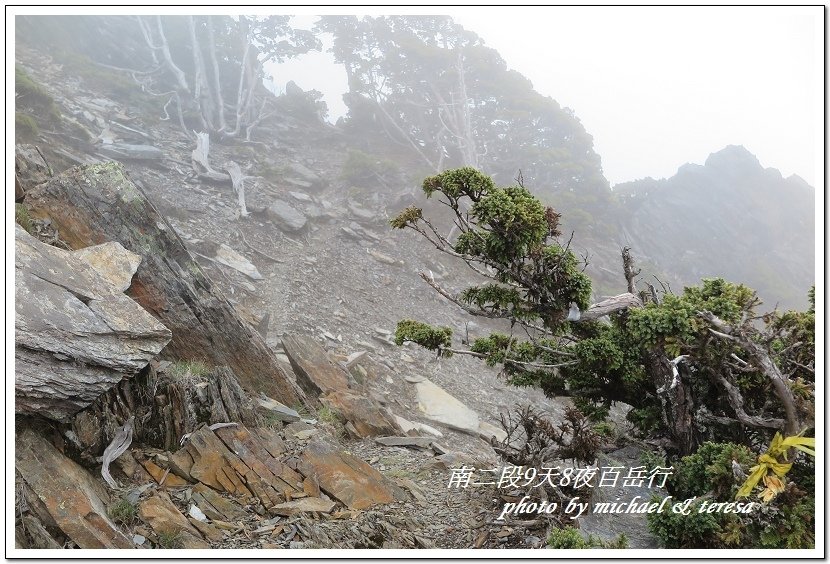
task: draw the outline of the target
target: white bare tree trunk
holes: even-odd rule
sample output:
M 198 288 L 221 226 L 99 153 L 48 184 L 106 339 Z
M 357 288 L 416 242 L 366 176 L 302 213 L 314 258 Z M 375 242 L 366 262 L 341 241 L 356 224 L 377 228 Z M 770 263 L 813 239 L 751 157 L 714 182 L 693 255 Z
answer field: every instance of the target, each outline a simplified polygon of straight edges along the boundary
M 244 183 L 245 178 L 238 164 L 234 162 L 232 162 L 224 168 L 229 174 L 234 189 L 237 195 L 240 212 L 240 217 L 247 217 L 249 213 L 246 208 L 245 200 Z
M 188 16 L 188 30 L 190 36 L 194 70 L 195 75 L 193 80 L 194 88 L 194 99 L 201 109 L 200 113 L 200 120 L 204 128 L 211 130 L 215 129 L 213 124 L 212 115 L 213 100 L 208 86 L 205 66 L 201 48 L 198 41 L 193 16 Z
M 220 74 L 216 52 L 213 24 L 212 16 L 207 16 L 208 30 L 208 46 L 212 64 L 215 102 L 217 110 L 218 128 L 218 132 L 224 132 L 227 128 L 224 110 L 224 99 L 222 93 L 220 78 Z
M 229 181 L 230 177 L 212 168 L 209 162 L 209 143 L 210 141 L 209 134 L 205 132 L 201 132 L 196 135 L 196 148 L 192 151 L 191 156 L 194 171 L 201 177 L 218 182 Z
M 159 48 L 161 51 L 168 69 L 172 72 L 176 79 L 179 89 L 189 94 L 191 91 L 187 81 L 185 73 L 177 66 L 173 60 L 166 37 L 164 33 L 161 16 L 156 16 L 157 29 L 160 41 L 161 42 Z

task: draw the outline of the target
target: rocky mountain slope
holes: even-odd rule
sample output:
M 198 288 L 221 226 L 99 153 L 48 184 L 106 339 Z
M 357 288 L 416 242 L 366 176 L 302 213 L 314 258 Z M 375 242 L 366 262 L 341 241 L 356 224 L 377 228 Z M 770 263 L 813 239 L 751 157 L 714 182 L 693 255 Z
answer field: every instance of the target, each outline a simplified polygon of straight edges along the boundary
M 174 124 L 159 119 L 151 98 L 138 105 L 106 94 L 100 83 L 118 76 L 97 68 L 93 84 L 41 53 L 20 46 L 17 64 L 55 110 L 45 118 L 41 107 L 21 99 L 17 109 L 39 121 L 40 129 L 23 132 L 18 152 L 19 220 L 43 241 L 73 250 L 114 237 L 142 260 L 118 274 L 130 296 L 172 329 L 172 343 L 136 374 L 118 374 L 115 387 L 82 410 L 51 421 L 19 413 L 15 453 L 19 492 L 17 542 L 20 547 L 357 548 L 543 547 L 548 519 L 494 521 L 504 501 L 517 500 L 518 491 L 446 487 L 451 467 L 499 468 L 503 463 L 489 442 L 504 437 L 498 419 L 517 405 L 530 405 L 560 422 L 568 401 L 546 399 L 538 390 L 508 387 L 495 371 L 470 358 L 439 359 L 415 347 L 396 347 L 390 340 L 396 321 L 406 317 L 449 325 L 467 339 L 494 327 L 470 322 L 422 283 L 417 272 L 428 271 L 453 291 L 471 282 L 467 274 L 433 253 L 422 241 L 389 228 L 386 220 L 400 202 L 386 202 L 345 185 L 340 176 L 351 140 L 322 121 L 285 112 L 262 124 L 269 142 L 212 144 L 208 158 L 217 170 L 234 161 L 245 171 L 246 217 L 229 182 L 205 180 L 190 164 L 194 143 Z M 284 374 L 301 390 L 304 399 L 294 405 L 276 386 L 267 398 L 242 360 L 254 331 L 264 338 L 279 369 L 260 363 L 259 379 Z M 191 327 L 178 327 L 172 295 L 197 316 Z M 77 363 L 79 356 L 70 349 L 46 353 L 50 363 Z M 106 486 L 100 475 L 102 462 L 108 459 L 116 487 Z M 640 522 L 641 534 L 630 535 L 633 547 L 653 543 Z M 233 309 L 224 325 L 216 323 L 225 299 Z M 90 289 L 72 287 L 81 308 Z M 617 438 L 625 435 L 625 424 L 618 415 Z M 120 440 L 126 451 L 104 449 Z M 192 338 L 194 329 L 214 345 Z M 57 491 L 50 476 L 63 476 Z M 49 458 L 48 470 L 36 462 Z M 618 448 L 609 436 L 607 450 Z M 116 323 L 101 316 L 95 323 Z
M 519 405 L 531 405 L 560 425 L 570 402 L 546 398 L 539 390 L 509 387 L 496 371 L 471 358 L 438 359 L 417 347 L 395 347 L 391 337 L 397 320 L 410 318 L 454 328 L 457 341 L 508 328 L 469 318 L 426 286 L 417 274 L 427 272 L 452 292 L 471 284 L 471 276 L 409 233 L 389 229 L 388 218 L 409 203 L 418 190 L 407 174 L 383 169 L 389 160 L 406 169 L 406 159 L 388 148 L 364 182 L 355 182 L 353 150 L 359 140 L 304 109 L 302 92 L 279 97 L 274 114 L 259 124 L 253 142 L 212 140 L 202 158 L 193 155 L 198 144 L 168 114 L 168 100 L 141 92 L 129 76 L 81 57 L 53 57 L 25 42 L 17 45 L 17 63 L 28 90 L 17 97 L 20 219 L 42 241 L 74 251 L 97 243 L 116 242 L 142 259 L 139 268 L 124 268 L 128 295 L 171 330 L 171 344 L 138 367 L 117 370 L 117 386 L 68 419 L 44 421 L 21 412 L 17 422 L 18 544 L 26 547 L 353 548 L 542 547 L 551 522 L 543 519 L 494 520 L 504 502 L 520 500 L 521 490 L 447 487 L 450 470 L 464 465 L 496 469 L 505 463 L 495 451 L 502 436 L 500 418 Z M 788 179 L 793 196 L 781 197 L 777 209 L 764 211 L 768 197 L 778 197 L 780 180 L 739 149 L 730 149 L 651 188 L 624 184 L 624 237 L 608 245 L 607 233 L 619 216 L 577 235 L 574 242 L 592 250 L 591 271 L 601 282 L 598 292 L 624 291 L 618 245 L 627 244 L 672 283 L 707 274 L 697 261 L 677 261 L 678 252 L 732 264 L 736 276 L 746 275 L 757 253 L 774 256 L 787 271 L 780 284 L 793 285 L 812 271 L 799 266 L 805 241 L 811 224 L 804 222 L 750 240 L 744 235 L 766 225 L 785 225 L 787 205 L 808 206 L 808 190 Z M 599 456 L 604 464 L 634 464 L 642 450 L 629 436 L 620 405 Z M 115 489 L 99 476 L 107 446 L 129 432 L 132 442 L 112 460 Z M 734 192 L 750 211 L 732 222 L 652 221 L 689 211 L 699 220 L 721 218 L 737 205 Z M 630 546 L 655 546 L 641 518 L 625 517 Z M 592 516 L 581 528 L 610 540 L 619 530 L 612 521 Z M 78 352 L 42 348 L 49 363 L 78 363 Z M 747 261 L 733 261 L 729 245 L 713 246 L 714 237 L 747 245 Z M 234 164 L 244 178 L 244 207 L 231 179 Z M 73 286 L 79 312 L 97 301 Z M 179 307 L 193 313 L 190 327 L 168 311 Z M 690 190 L 712 190 L 710 198 L 691 205 Z M 52 475 L 67 476 L 56 494 L 51 487 Z M 115 214 L 106 202 L 115 202 L 131 213 Z M 80 508 L 68 517 L 57 510 L 66 505 Z M 175 306 L 157 298 L 179 296 Z M 51 460 L 48 474 L 37 462 Z
M 692 284 L 704 277 L 721 277 L 746 284 L 755 289 L 771 309 L 777 302 L 783 308 L 805 308 L 807 291 L 815 275 L 815 190 L 797 176 L 783 178 L 776 169 L 764 168 L 755 156 L 742 146 L 729 146 L 711 155 L 703 165 L 684 164 L 672 178 L 661 180 L 645 179 L 615 186 L 615 191 L 623 205 L 620 240 L 635 249 L 642 258 L 660 266 L 675 286 Z

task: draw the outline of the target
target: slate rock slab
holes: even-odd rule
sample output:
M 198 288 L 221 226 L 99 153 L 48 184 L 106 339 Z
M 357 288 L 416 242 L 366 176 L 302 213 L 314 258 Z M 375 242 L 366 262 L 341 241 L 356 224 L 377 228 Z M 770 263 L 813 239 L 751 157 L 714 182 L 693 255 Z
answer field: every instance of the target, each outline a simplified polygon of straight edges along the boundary
M 429 380 L 425 379 L 415 384 L 418 407 L 425 417 L 454 429 L 477 435 L 479 431 L 479 418 L 478 414 L 446 391 Z
M 285 352 L 296 375 L 299 386 L 311 397 L 318 396 L 334 390 L 340 390 L 348 388 L 348 378 L 346 372 L 332 361 L 321 345 L 311 338 L 298 335 L 286 334 L 282 340 Z
M 407 498 L 405 492 L 386 478 L 366 462 L 344 452 L 340 452 L 320 441 L 315 441 L 308 445 L 302 455 L 300 470 L 305 476 L 313 478 L 322 490 L 353 510 L 362 510 L 376 505 L 390 503 L 395 500 L 401 501 Z
M 60 421 L 65 421 L 124 379 L 142 370 L 171 341 L 171 332 L 138 304 L 123 293 L 141 258 L 115 243 L 73 253 L 42 243 L 16 225 L 15 234 L 15 409 L 17 413 L 36 414 Z

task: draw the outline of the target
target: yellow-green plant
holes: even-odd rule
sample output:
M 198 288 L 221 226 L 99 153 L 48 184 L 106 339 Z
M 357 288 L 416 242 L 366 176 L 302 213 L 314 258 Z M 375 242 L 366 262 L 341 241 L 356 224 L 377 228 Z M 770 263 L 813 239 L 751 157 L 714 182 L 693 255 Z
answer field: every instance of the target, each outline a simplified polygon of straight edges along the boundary
M 736 494 L 736 498 L 748 497 L 755 486 L 763 479 L 765 488 L 759 495 L 764 502 L 768 502 L 785 490 L 785 483 L 783 479 L 792 467 L 793 463 L 788 461 L 787 454 L 792 447 L 815 457 L 815 438 L 805 437 L 798 435 L 784 438 L 778 431 L 773 438 L 767 452 L 759 456 L 757 465 L 751 468 L 749 476 Z
M 334 424 L 338 424 L 342 423 L 340 414 L 335 410 L 327 406 L 323 405 L 317 411 L 317 418 L 326 423 Z

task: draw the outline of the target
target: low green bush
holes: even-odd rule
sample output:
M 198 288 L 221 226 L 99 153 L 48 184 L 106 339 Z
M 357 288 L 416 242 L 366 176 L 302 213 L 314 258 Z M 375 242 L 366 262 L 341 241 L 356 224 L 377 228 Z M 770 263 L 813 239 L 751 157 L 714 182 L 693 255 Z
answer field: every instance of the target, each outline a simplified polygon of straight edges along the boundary
M 17 203 L 15 205 L 15 222 L 19 225 L 26 231 L 31 234 L 32 232 L 32 228 L 31 217 L 27 208 L 23 204 Z
M 647 515 L 649 530 L 658 537 L 661 545 L 667 548 L 776 548 L 780 549 L 815 548 L 815 513 L 814 466 L 810 457 L 798 455 L 789 474 L 785 490 L 769 502 L 763 502 L 755 490 L 750 497 L 739 499 L 743 503 L 752 502 L 756 505 L 749 513 L 697 512 L 704 502 L 733 502 L 738 489 L 746 478 L 733 474 L 732 461 L 736 460 L 747 474 L 756 462 L 756 457 L 747 447 L 731 443 L 704 443 L 695 453 L 674 462 L 674 473 L 666 485 L 675 502 L 695 497 L 688 515 L 667 511 Z
M 682 458 L 678 463 L 674 465 L 675 469 L 667 485 L 668 491 L 674 495 L 676 499 L 685 499 L 706 494 L 712 492 L 717 500 L 730 500 L 734 498 L 734 493 L 740 485 L 733 474 L 732 461 L 736 460 L 745 471 L 755 464 L 755 457 L 747 447 L 732 443 L 710 443 L 706 442 L 693 454 Z
M 560 529 L 553 529 L 549 534 L 547 541 L 549 547 L 553 549 L 590 549 L 594 548 L 613 549 L 627 549 L 629 546 L 628 539 L 624 533 L 620 534 L 612 540 L 605 541 L 594 535 L 589 534 L 587 538 L 583 537 L 579 530 L 573 527 L 568 526 Z
M 579 530 L 572 527 L 563 527 L 565 528 L 551 530 L 547 540 L 549 547 L 555 549 L 586 549 L 592 547 L 579 531 Z

